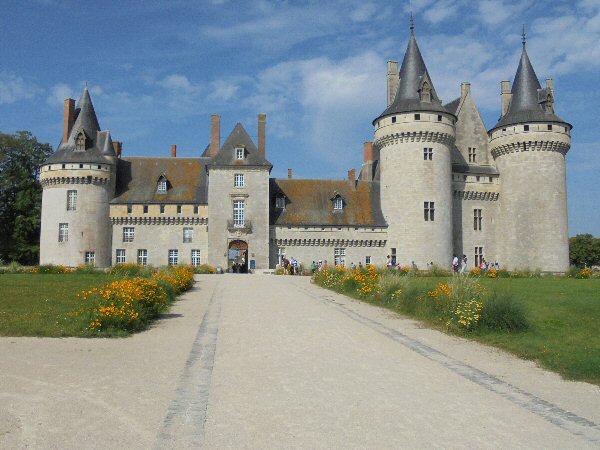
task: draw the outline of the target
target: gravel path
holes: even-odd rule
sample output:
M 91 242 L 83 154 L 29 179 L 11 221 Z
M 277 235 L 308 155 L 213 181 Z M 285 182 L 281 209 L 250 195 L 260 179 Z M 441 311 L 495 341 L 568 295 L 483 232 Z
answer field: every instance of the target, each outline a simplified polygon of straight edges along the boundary
M 225 275 L 196 277 L 200 282 L 173 307 L 171 313 L 148 331 L 126 339 L 92 339 L 0 338 L 0 448 L 120 449 L 155 448 L 341 448 L 396 448 L 416 447 L 469 448 L 600 448 L 600 387 L 567 381 L 505 353 L 420 327 L 417 323 L 311 285 L 307 278 L 293 277 Z

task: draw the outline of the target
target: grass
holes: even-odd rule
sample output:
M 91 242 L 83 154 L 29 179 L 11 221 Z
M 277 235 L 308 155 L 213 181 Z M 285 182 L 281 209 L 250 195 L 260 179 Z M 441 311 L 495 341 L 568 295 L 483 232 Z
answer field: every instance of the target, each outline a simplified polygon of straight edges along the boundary
M 89 274 L 66 275 L 56 274 L 6 274 L 0 275 L 0 336 L 37 336 L 50 337 L 83 336 L 88 323 L 87 318 L 76 316 L 73 312 L 79 309 L 81 305 L 77 298 L 77 294 L 84 289 L 89 289 L 115 280 L 117 277 L 101 273 Z

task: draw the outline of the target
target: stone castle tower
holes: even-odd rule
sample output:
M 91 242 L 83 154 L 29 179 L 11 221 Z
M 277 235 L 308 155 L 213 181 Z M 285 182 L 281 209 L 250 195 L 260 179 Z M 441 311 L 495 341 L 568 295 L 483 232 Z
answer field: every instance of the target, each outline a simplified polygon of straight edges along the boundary
M 40 179 L 43 188 L 40 255 L 40 264 L 61 264 L 73 266 L 75 262 L 95 264 L 100 267 L 109 266 L 111 261 L 111 232 L 109 216 L 109 202 L 113 198 L 115 189 L 117 156 L 114 146 L 119 150 L 119 143 L 113 143 L 109 131 L 101 131 L 88 91 L 86 86 L 76 106 L 73 99 L 65 99 L 64 127 L 62 140 L 56 152 L 42 164 Z
M 388 107 L 373 123 L 375 127 L 374 147 L 380 158 L 380 176 L 381 208 L 388 226 L 388 240 L 387 249 L 393 260 L 403 265 L 413 262 L 423 268 L 430 261 L 444 267 L 452 257 L 452 180 L 451 149 L 455 139 L 455 125 L 456 117 L 443 106 L 436 92 L 422 57 L 411 24 L 411 33 L 408 45 L 399 73 L 395 62 L 388 63 Z
M 497 244 L 499 257 L 508 267 L 540 267 L 547 271 L 560 272 L 566 271 L 569 267 L 566 176 L 565 156 L 570 147 L 570 132 L 573 127 L 554 113 L 554 89 L 552 80 L 547 80 L 547 86 L 542 89 L 525 49 L 525 34 L 523 34 L 523 49 L 517 72 L 511 89 L 508 81 L 502 81 L 502 116 L 496 125 L 489 130 L 490 150 L 502 179 L 500 186 L 500 214 L 497 229 Z

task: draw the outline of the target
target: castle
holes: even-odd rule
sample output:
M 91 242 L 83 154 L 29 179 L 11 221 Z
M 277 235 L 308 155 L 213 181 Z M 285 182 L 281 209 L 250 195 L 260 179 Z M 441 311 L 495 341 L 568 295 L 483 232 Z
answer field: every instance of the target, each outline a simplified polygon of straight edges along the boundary
M 554 113 L 554 85 L 550 79 L 542 89 L 527 54 L 524 43 L 514 82 L 501 81 L 501 118 L 488 131 L 470 93 L 470 83 L 462 83 L 460 98 L 442 105 L 421 54 L 411 25 L 409 41 L 400 69 L 394 60 L 387 63 L 387 107 L 374 121 L 374 141 L 364 143 L 364 161 L 358 177 L 353 169 L 344 180 L 293 179 L 291 170 L 287 179 L 270 178 L 271 165 L 266 156 L 266 115 L 258 115 L 258 140 L 255 144 L 239 122 L 221 146 L 220 116 L 212 116 L 210 144 L 199 158 L 179 158 L 173 145 L 171 158 L 124 157 L 121 143 L 112 140 L 109 131 L 101 131 L 87 87 L 78 102 L 65 100 L 63 137 L 59 148 L 42 165 L 40 178 L 43 189 L 40 262 L 74 266 L 85 263 L 103 267 L 119 263 L 163 265 L 208 263 L 225 269 L 241 263 L 244 270 L 267 270 L 293 256 L 306 266 L 319 259 L 338 264 L 385 264 L 388 256 L 393 263 L 424 268 L 430 263 L 448 267 L 453 255 L 467 255 L 470 268 L 479 264 L 482 258 L 508 268 L 538 268 L 544 271 L 563 272 L 569 267 L 565 155 L 570 147 L 571 126 Z

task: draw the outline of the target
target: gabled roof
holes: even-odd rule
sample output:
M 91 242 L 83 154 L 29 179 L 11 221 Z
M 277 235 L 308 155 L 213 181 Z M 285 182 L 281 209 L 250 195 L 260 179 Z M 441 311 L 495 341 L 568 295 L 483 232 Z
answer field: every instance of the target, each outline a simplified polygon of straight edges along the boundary
M 400 80 L 394 101 L 382 114 L 373 121 L 373 124 L 380 118 L 391 114 L 418 111 L 449 112 L 442 105 L 438 96 L 432 83 L 417 43 L 414 31 L 411 25 L 411 33 L 399 74 Z M 427 102 L 421 101 L 419 91 L 424 78 L 429 80 L 431 91 L 431 102 Z
M 246 131 L 241 123 L 237 123 L 233 130 L 228 137 L 217 154 L 215 155 L 209 165 L 215 167 L 239 166 L 260 167 L 266 167 L 270 171 L 273 165 L 263 157 L 259 152 L 256 146 Z M 236 159 L 234 148 L 245 147 L 245 159 Z
M 387 226 L 380 207 L 379 182 L 357 181 L 355 185 L 348 180 L 288 179 L 270 179 L 270 221 L 271 225 L 292 226 L 364 226 L 383 227 Z M 333 199 L 338 195 L 344 200 L 344 209 L 333 211 Z M 275 199 L 278 195 L 285 197 L 286 204 L 283 210 L 275 207 Z
M 184 203 L 207 204 L 207 196 L 208 182 L 205 167 L 209 162 L 208 158 L 133 158 L 118 159 L 117 170 L 117 182 L 115 198 L 110 203 Z M 166 177 L 169 183 L 168 191 L 162 195 L 157 192 L 157 183 L 161 176 Z
M 531 122 L 552 122 L 567 123 L 551 111 L 545 111 L 539 102 L 538 93 L 542 89 L 536 74 L 533 68 L 526 51 L 525 43 L 523 44 L 522 54 L 511 91 L 512 95 L 511 101 L 507 112 L 492 129 L 520 123 Z
M 114 159 L 116 156 L 109 131 L 101 131 L 93 105 L 88 89 L 86 85 L 74 111 L 74 123 L 68 138 L 66 142 L 61 142 L 58 148 L 44 163 L 61 163 L 72 162 L 91 163 L 114 164 Z M 75 146 L 77 137 L 81 131 L 86 137 L 86 147 L 85 151 L 77 151 Z
M 458 97 L 450 102 L 444 105 L 444 106 L 448 112 L 452 113 L 453 115 L 457 116 L 459 106 L 460 106 L 461 101 L 462 97 Z

